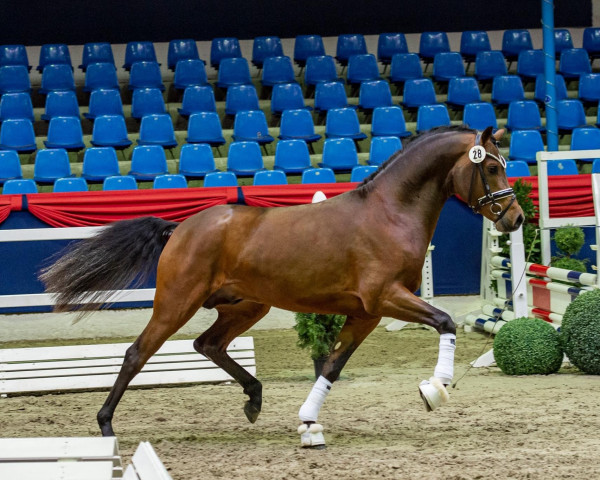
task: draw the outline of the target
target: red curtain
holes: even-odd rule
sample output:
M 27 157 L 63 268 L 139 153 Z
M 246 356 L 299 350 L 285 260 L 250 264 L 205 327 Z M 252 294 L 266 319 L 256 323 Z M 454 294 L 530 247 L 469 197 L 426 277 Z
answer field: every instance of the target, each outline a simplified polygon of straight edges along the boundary
M 355 188 L 358 183 L 336 183 L 334 184 L 300 184 L 269 186 L 251 186 L 241 187 L 245 204 L 252 206 L 268 207 L 287 206 L 311 203 L 314 194 L 318 191 L 322 191 L 328 199 Z

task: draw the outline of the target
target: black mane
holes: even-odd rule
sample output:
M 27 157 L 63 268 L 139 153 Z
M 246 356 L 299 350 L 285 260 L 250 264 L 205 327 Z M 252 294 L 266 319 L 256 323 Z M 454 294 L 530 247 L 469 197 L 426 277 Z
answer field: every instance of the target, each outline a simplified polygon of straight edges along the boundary
M 370 191 L 372 186 L 370 183 L 376 176 L 384 170 L 392 163 L 403 158 L 406 152 L 407 148 L 422 140 L 438 134 L 449 132 L 469 132 L 474 133 L 477 131 L 464 125 L 451 125 L 449 126 L 444 126 L 436 127 L 413 136 L 411 136 L 403 140 L 402 145 L 402 149 L 394 154 L 380 166 L 377 170 L 367 177 L 357 186 L 356 190 L 361 197 L 365 197 Z

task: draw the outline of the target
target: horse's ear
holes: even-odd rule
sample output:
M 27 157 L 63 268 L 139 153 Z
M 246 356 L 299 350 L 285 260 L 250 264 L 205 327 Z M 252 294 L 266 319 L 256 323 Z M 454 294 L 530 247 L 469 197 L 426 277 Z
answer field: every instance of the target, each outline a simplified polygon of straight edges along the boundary
M 493 128 L 494 127 L 490 126 L 485 129 L 481 135 L 480 140 L 480 145 L 484 145 L 489 141 L 492 136 Z
M 505 132 L 505 129 L 500 129 L 494 133 L 493 136 L 496 141 L 500 141 L 502 137 Z

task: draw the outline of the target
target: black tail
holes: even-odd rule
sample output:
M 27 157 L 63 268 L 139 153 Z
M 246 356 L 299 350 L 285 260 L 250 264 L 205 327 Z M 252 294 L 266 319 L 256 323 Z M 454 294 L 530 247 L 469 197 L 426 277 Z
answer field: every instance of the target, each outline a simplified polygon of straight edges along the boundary
M 96 236 L 80 241 L 71 248 L 52 265 L 42 270 L 40 277 L 48 292 L 55 294 L 55 311 L 80 310 L 84 311 L 97 310 L 104 306 L 110 294 L 106 291 L 123 289 L 140 285 L 155 271 L 158 260 L 171 233 L 178 224 L 153 217 L 143 217 L 137 219 L 121 221 L 112 224 Z M 85 297 L 88 302 L 79 305 Z

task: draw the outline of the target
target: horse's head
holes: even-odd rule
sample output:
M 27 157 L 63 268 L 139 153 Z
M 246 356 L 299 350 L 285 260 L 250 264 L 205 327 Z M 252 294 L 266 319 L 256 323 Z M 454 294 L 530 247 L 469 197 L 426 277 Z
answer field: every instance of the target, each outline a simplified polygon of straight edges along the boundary
M 466 200 L 475 213 L 480 213 L 494 223 L 500 232 L 510 232 L 519 228 L 524 220 L 524 214 L 506 177 L 506 161 L 498 149 L 498 143 L 505 130 L 499 130 L 492 135 L 493 127 L 488 127 L 481 133 L 476 134 L 475 142 L 470 144 L 468 152 L 456 164 L 462 174 L 455 176 L 455 184 L 456 192 Z

